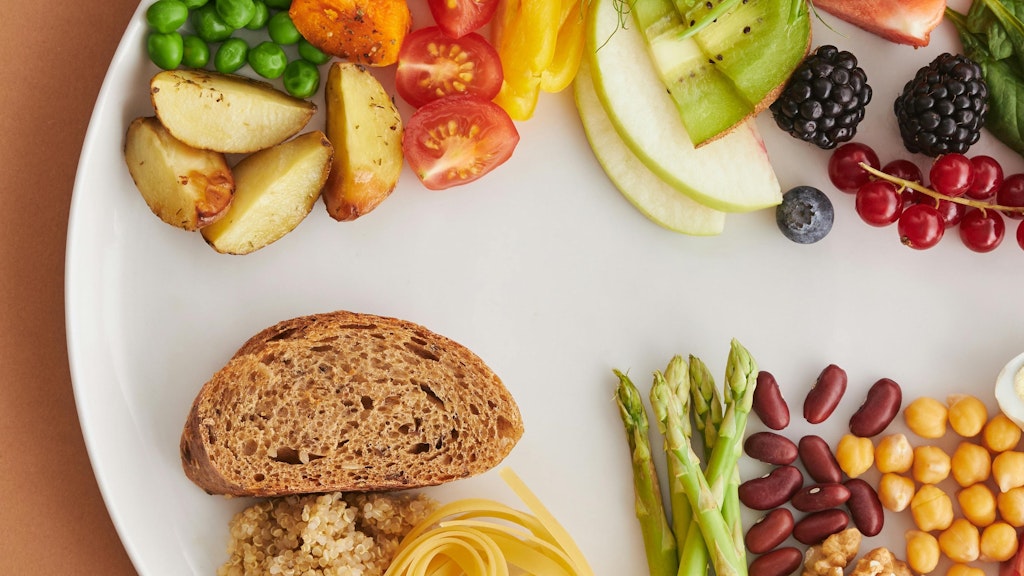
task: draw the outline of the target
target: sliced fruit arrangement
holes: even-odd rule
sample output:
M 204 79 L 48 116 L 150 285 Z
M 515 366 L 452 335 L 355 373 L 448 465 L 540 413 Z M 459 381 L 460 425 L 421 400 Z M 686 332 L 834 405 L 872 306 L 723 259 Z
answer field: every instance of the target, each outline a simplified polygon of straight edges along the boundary
M 805 0 L 749 0 L 742 2 L 673 2 L 669 0 L 639 0 L 632 4 L 631 12 L 644 37 L 656 70 L 672 97 L 693 144 L 700 146 L 722 136 L 769 105 L 807 52 L 810 41 L 810 19 Z M 722 7 L 730 7 L 723 14 L 718 13 Z M 700 30 L 688 35 L 690 29 Z
M 608 118 L 621 140 L 644 167 L 672 188 L 711 209 L 734 212 L 750 211 L 776 205 L 781 201 L 781 190 L 754 122 L 746 122 L 715 141 L 699 148 L 694 146 L 672 99 L 666 92 L 648 54 L 644 38 L 634 26 L 620 27 L 619 13 L 613 0 L 595 0 L 590 7 L 587 52 L 593 86 Z M 626 196 L 636 203 L 641 197 L 633 191 L 623 190 Z M 644 206 L 641 211 L 653 213 L 664 207 Z M 690 215 L 697 220 L 706 218 L 706 213 L 694 212 Z M 677 220 L 673 227 L 691 227 Z M 744 166 L 744 171 L 733 170 L 738 162 Z M 703 225 L 696 221 L 692 226 L 698 229 Z
M 814 0 L 813 4 L 816 9 L 820 9 L 892 42 L 918 47 L 929 45 L 930 34 L 941 22 L 946 5 L 945 0 Z
M 707 207 L 675 189 L 650 171 L 623 141 L 610 120 L 594 88 L 588 61 L 583 61 L 574 84 L 576 103 L 587 138 L 596 157 L 611 181 L 634 206 L 651 220 L 668 229 L 685 234 L 705 236 L 719 234 L 724 230 L 725 213 Z

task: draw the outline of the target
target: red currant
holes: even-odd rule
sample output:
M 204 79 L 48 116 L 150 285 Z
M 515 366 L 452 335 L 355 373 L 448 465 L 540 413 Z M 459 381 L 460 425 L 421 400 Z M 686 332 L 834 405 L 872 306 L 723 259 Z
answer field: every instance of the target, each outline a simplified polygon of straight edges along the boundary
M 996 193 L 996 204 L 1003 206 L 1014 207 L 1024 207 L 1024 174 L 1018 173 L 1006 177 Z M 1009 211 L 1004 214 L 1009 218 L 1020 219 L 1024 218 L 1024 212 L 1018 211 Z
M 974 178 L 974 170 L 971 162 L 964 154 L 954 153 L 939 156 L 930 167 L 929 177 L 932 189 L 947 196 L 956 197 L 963 195 L 972 185 Z
M 1017 226 L 1016 238 L 1019 246 L 1024 250 L 1024 220 Z
M 966 212 L 959 227 L 959 235 L 965 246 L 974 251 L 983 253 L 993 251 L 1001 242 L 1005 233 L 1005 225 L 1003 219 L 996 210 L 984 210 L 972 208 Z
M 903 198 L 897 185 L 885 180 L 874 180 L 863 185 L 857 192 L 855 202 L 856 211 L 865 222 L 873 226 L 884 226 L 889 225 L 897 221 L 903 208 Z
M 852 142 L 842 145 L 833 152 L 828 164 L 828 172 L 831 182 L 840 190 L 847 193 L 855 193 L 860 187 L 871 179 L 871 175 L 860 166 L 862 162 L 876 169 L 880 168 L 880 162 L 878 156 L 869 146 L 859 143 Z
M 940 215 L 934 206 L 926 204 L 915 204 L 905 209 L 899 218 L 897 224 L 900 241 L 905 245 L 914 249 L 923 250 L 935 246 L 943 237 L 945 229 Z
M 981 200 L 988 199 L 995 195 L 1004 178 L 1004 174 L 1001 165 L 994 158 L 984 155 L 978 155 L 970 159 L 974 172 L 974 180 L 966 193 L 968 197 Z
M 942 218 L 944 224 L 947 228 L 955 226 L 961 221 L 966 210 L 966 205 L 943 199 L 937 199 L 931 196 L 915 191 L 915 203 L 920 204 L 926 204 L 936 208 Z
M 903 159 L 899 159 L 888 162 L 881 170 L 891 176 L 920 184 L 923 183 L 923 176 L 921 170 L 916 164 L 909 160 Z

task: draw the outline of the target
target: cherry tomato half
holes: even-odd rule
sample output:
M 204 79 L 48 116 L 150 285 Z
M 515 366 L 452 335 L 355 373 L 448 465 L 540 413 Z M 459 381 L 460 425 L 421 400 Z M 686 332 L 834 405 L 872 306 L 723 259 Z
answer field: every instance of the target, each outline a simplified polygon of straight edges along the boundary
M 414 112 L 405 126 L 402 142 L 403 153 L 413 171 L 428 189 L 437 190 L 471 182 L 483 176 L 506 161 L 512 154 L 519 140 L 519 134 L 511 118 L 500 106 L 478 96 L 463 95 L 447 97 L 430 102 Z
M 450 95 L 473 94 L 490 101 L 499 93 L 503 78 L 501 62 L 497 52 L 484 37 L 474 32 L 457 39 L 448 38 L 436 25 L 414 31 L 406 37 L 399 52 L 396 73 L 396 88 L 400 96 L 414 107 L 419 107 L 431 101 Z
M 498 0 L 428 0 L 429 9 L 437 24 L 444 33 L 452 38 L 459 38 L 482 27 L 491 21 L 497 9 Z

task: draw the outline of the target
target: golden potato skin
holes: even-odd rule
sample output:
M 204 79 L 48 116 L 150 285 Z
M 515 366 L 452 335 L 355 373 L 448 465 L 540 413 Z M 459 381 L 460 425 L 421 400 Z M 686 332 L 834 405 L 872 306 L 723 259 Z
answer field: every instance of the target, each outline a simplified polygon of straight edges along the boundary
M 402 139 L 403 129 L 402 119 L 394 103 L 378 80 L 364 68 L 353 63 L 335 62 L 330 68 L 325 88 L 326 115 L 326 132 L 336 151 L 330 176 L 322 194 L 326 208 L 331 217 L 339 221 L 350 221 L 369 213 L 391 194 L 397 184 L 403 165 Z
M 274 146 L 299 133 L 310 121 L 317 109 L 313 103 L 282 92 L 269 83 L 241 76 L 204 70 L 176 69 L 157 73 L 150 81 L 150 98 L 157 116 L 170 133 L 180 140 L 194 147 L 228 153 L 250 153 Z
M 177 139 L 154 117 L 140 117 L 131 122 L 126 134 L 124 149 L 125 162 L 136 186 L 152 212 L 168 224 L 191 231 L 205 227 L 223 217 L 232 202 L 235 185 L 233 174 L 222 153 L 194 148 Z

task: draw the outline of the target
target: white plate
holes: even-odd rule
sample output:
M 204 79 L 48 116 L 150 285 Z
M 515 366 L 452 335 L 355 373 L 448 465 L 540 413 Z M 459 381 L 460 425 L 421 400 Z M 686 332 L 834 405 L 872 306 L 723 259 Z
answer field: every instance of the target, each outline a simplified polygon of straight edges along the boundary
M 121 41 L 98 99 L 83 150 L 73 199 L 67 253 L 67 330 L 76 399 L 92 463 L 111 515 L 136 568 L 144 575 L 212 574 L 225 557 L 226 523 L 245 502 L 208 496 L 183 477 L 177 453 L 180 430 L 194 394 L 249 335 L 277 321 L 302 314 L 339 309 L 387 314 L 419 322 L 472 348 L 501 375 L 522 408 L 527 433 L 507 460 L 572 532 L 598 574 L 642 574 L 647 570 L 633 513 L 629 460 L 612 397 L 614 367 L 629 370 L 641 385 L 675 353 L 700 355 L 721 378 L 730 337 L 736 337 L 781 381 L 799 422 L 799 399 L 823 366 L 834 361 L 849 372 L 852 386 L 838 414 L 816 432 L 836 440 L 867 386 L 883 375 L 902 383 L 910 396 L 973 389 L 994 407 L 989 386 L 1003 363 L 1024 349 L 1019 296 L 1024 280 L 1024 255 L 1014 244 L 1011 224 L 1005 244 L 987 256 L 971 253 L 950 233 L 937 248 L 921 253 L 899 246 L 894 229 L 872 229 L 858 220 L 850 196 L 833 191 L 823 170 L 829 154 L 792 140 L 762 116 L 762 130 L 784 188 L 809 183 L 830 192 L 838 212 L 832 235 L 815 245 L 794 245 L 777 232 L 772 211 L 730 217 L 722 237 L 692 238 L 664 231 L 643 218 L 608 183 L 587 146 L 569 92 L 543 97 L 534 119 L 519 125 L 522 141 L 510 162 L 473 185 L 441 192 L 425 191 L 408 170 L 392 198 L 363 220 L 342 224 L 329 219 L 321 204 L 290 236 L 244 258 L 217 255 L 197 236 L 168 227 L 152 215 L 135 189 L 121 159 L 122 137 L 131 118 L 151 113 L 145 85 L 155 69 L 144 56 L 144 7 L 140 7 Z M 815 22 L 815 44 L 830 43 L 853 49 L 866 69 L 875 94 L 859 136 L 888 160 L 902 155 L 890 102 L 913 72 L 944 49 L 959 49 L 951 24 L 942 23 L 928 49 L 892 45 L 826 16 L 839 34 Z M 443 500 L 472 494 L 516 502 L 495 473 L 430 491 Z M 1024 170 L 1021 160 L 987 135 L 974 151 L 993 153 L 1011 173 Z M 899 528 L 889 528 L 890 543 L 899 543 Z

